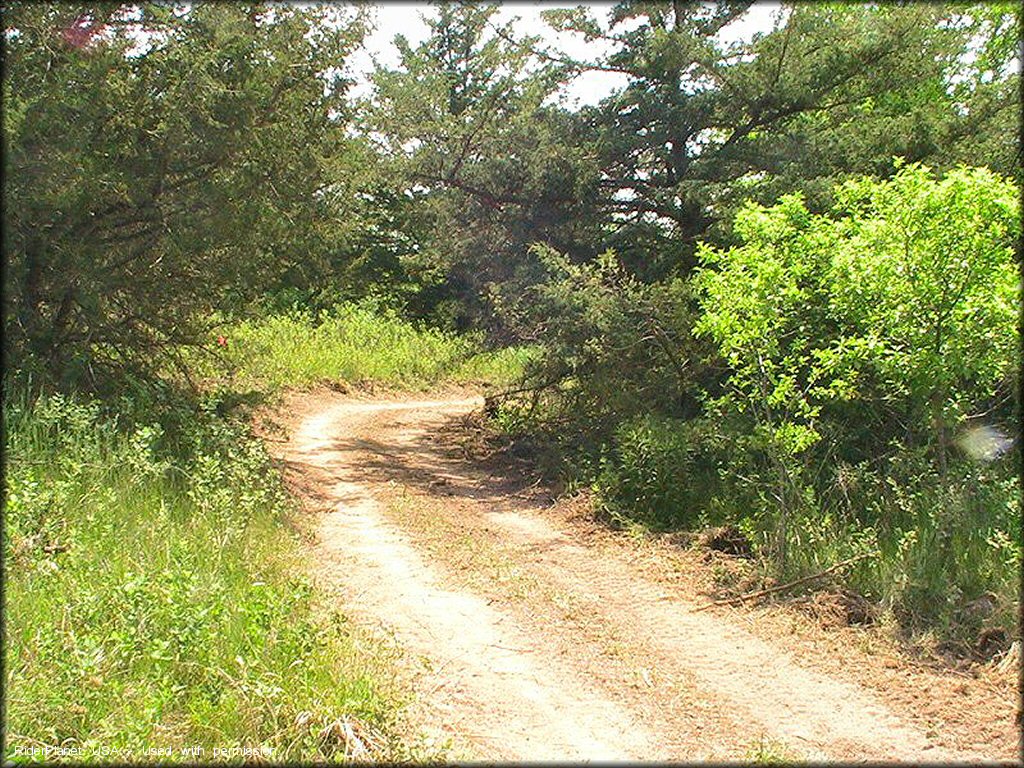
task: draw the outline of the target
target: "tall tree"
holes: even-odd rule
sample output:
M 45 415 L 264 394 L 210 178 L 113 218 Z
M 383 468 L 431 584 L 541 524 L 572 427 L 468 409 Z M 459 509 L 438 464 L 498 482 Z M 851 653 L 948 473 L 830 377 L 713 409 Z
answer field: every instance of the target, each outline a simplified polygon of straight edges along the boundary
M 601 154 L 603 212 L 619 221 L 608 240 L 635 269 L 651 277 L 692 269 L 695 244 L 745 198 L 775 199 L 782 191 L 803 190 L 811 205 L 823 206 L 837 177 L 852 173 L 888 174 L 894 155 L 943 167 L 964 161 L 1010 172 L 1016 148 L 1015 134 L 1002 130 L 1019 107 L 1018 76 L 1009 64 L 1015 51 L 1004 44 L 1008 29 L 1019 28 L 1019 12 L 1009 7 L 973 13 L 962 6 L 924 5 L 790 4 L 776 18 L 775 27 L 744 42 L 727 33 L 749 8 L 751 2 L 655 3 L 626 0 L 613 7 L 608 30 L 586 9 L 548 11 L 547 19 L 555 28 L 607 43 L 611 53 L 592 61 L 574 61 L 550 53 L 570 70 L 594 69 L 624 74 L 629 80 L 623 89 L 582 115 Z M 965 73 L 964 55 L 981 37 L 985 54 Z
M 324 15 L 339 12 L 273 5 L 48 5 L 9 3 L 4 14 L 6 54 L 4 86 L 5 185 L 6 349 L 15 368 L 39 364 L 54 380 L 98 379 L 105 369 L 152 369 L 177 358 L 181 345 L 199 342 L 211 310 L 242 304 L 323 245 L 323 235 L 338 219 L 337 198 L 331 195 L 332 165 L 346 156 L 344 80 L 330 74 L 362 37 L 361 23 L 348 17 L 326 25 Z
M 373 78 L 376 87 L 368 128 L 384 155 L 391 159 L 399 191 L 420 201 L 419 211 L 436 232 L 427 257 L 443 267 L 449 297 L 457 300 L 462 320 L 489 321 L 502 301 L 502 288 L 540 278 L 541 266 L 528 252 L 530 244 L 540 240 L 568 250 L 587 236 L 581 230 L 589 221 L 581 212 L 592 197 L 596 173 L 590 149 L 579 139 L 572 116 L 549 102 L 558 84 L 557 74 L 530 54 L 529 46 L 537 41 L 513 42 L 509 25 L 498 26 L 495 5 L 442 3 L 428 20 L 428 39 L 413 49 L 400 35 L 396 40 L 402 60 L 396 69 L 379 69 Z

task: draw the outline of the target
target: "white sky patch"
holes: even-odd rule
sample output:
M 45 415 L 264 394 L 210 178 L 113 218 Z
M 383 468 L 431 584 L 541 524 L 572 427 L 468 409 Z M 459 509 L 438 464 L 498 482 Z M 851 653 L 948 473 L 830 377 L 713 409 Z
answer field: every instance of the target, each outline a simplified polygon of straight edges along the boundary
M 722 28 L 719 32 L 718 39 L 727 43 L 750 43 L 757 32 L 765 33 L 784 23 L 789 17 L 790 9 L 783 7 L 782 2 L 756 2 L 753 6 L 741 17 Z
M 399 63 L 399 54 L 392 40 L 401 33 L 414 48 L 426 39 L 430 29 L 420 14 L 434 15 L 433 5 L 428 2 L 365 3 L 372 13 L 376 28 L 367 38 L 365 46 L 350 57 L 348 71 L 355 82 L 349 94 L 359 97 L 370 96 L 371 90 L 369 78 L 375 60 L 384 67 L 396 67 Z M 575 59 L 592 60 L 611 51 L 614 44 L 600 40 L 586 42 L 581 35 L 554 32 L 541 18 L 541 11 L 562 8 L 575 8 L 582 4 L 591 9 L 606 31 L 613 2 L 508 2 L 502 4 L 493 21 L 502 26 L 517 17 L 513 28 L 516 36 L 537 36 L 541 38 L 541 46 Z M 721 30 L 718 38 L 725 43 L 749 42 L 755 33 L 770 31 L 786 13 L 779 2 L 757 2 L 741 17 Z M 589 71 L 580 75 L 561 90 L 568 105 L 594 105 L 628 83 L 624 74 Z

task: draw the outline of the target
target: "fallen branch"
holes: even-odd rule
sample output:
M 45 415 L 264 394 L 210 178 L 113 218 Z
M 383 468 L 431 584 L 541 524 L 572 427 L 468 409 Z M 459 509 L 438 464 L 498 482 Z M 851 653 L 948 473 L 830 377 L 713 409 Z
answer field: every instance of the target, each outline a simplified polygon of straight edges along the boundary
M 514 389 L 505 390 L 485 397 L 485 411 L 493 410 L 499 402 L 517 394 L 530 393 L 535 393 L 556 386 L 565 378 L 561 376 L 540 384 L 526 386 Z
M 726 605 L 737 604 L 792 588 L 825 576 L 868 557 L 877 556 L 876 552 L 865 552 L 835 564 L 821 571 L 784 584 L 733 597 L 715 600 L 696 608 L 694 612 L 701 611 L 716 605 Z

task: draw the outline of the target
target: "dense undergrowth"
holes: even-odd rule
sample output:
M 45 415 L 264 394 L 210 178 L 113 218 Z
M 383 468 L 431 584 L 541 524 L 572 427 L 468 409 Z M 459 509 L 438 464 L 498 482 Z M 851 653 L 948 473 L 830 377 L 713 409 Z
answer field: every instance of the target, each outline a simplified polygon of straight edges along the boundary
M 346 735 L 346 722 L 374 757 L 391 759 L 404 756 L 393 726 L 401 701 L 385 656 L 355 637 L 342 616 L 325 616 L 299 566 L 296 530 L 289 525 L 289 500 L 263 449 L 242 424 L 216 416 L 214 401 L 178 420 L 173 432 L 156 423 L 131 423 L 95 403 L 52 396 L 9 400 L 5 405 L 6 445 L 6 736 L 8 757 L 120 761 L 241 759 L 232 749 L 256 749 L 274 760 L 337 759 L 360 754 L 360 745 Z M 81 751 L 64 754 L 30 752 L 48 746 Z M 205 753 L 180 752 L 198 745 Z
M 772 562 L 771 575 L 780 582 L 803 577 L 862 554 L 868 556 L 831 578 L 873 602 L 911 634 L 930 632 L 965 652 L 984 630 L 998 628 L 1009 636 L 1016 630 L 1020 565 L 1020 491 L 1016 453 L 988 463 L 963 456 L 943 477 L 922 452 L 906 452 L 852 464 L 840 463 L 819 468 L 819 476 L 805 486 L 800 506 L 792 510 L 784 534 L 787 546 L 785 563 Z M 780 535 L 779 502 L 770 492 L 772 477 L 758 473 L 757 461 L 729 440 L 714 438 L 715 424 L 645 417 L 629 421 L 618 429 L 591 481 L 606 512 L 618 521 L 638 523 L 657 532 L 731 525 L 739 528 L 768 561 Z
M 528 438 L 543 457 L 543 468 L 572 487 L 589 486 L 595 493 L 596 511 L 613 525 L 658 533 L 728 527 L 739 530 L 752 547 L 756 569 L 769 585 L 799 579 L 855 557 L 856 563 L 801 589 L 841 588 L 852 590 L 874 605 L 874 619 L 890 623 L 904 639 L 922 647 L 958 656 L 979 653 L 984 657 L 1006 649 L 1019 630 L 1020 568 L 1022 563 L 1019 448 L 988 458 L 969 452 L 980 443 L 982 451 L 1006 444 L 1010 425 L 966 427 L 958 434 L 959 448 L 943 474 L 924 451 L 897 446 L 889 453 L 852 463 L 832 458 L 810 467 L 794 500 L 784 509 L 775 491 L 778 481 L 764 457 L 717 419 L 687 419 L 649 414 L 634 415 L 611 427 L 604 441 L 594 442 L 594 432 L 570 432 L 567 416 L 558 419 L 554 428 L 545 420 L 565 406 L 551 402 L 565 393 L 541 395 L 538 406 L 522 396 L 507 400 L 499 410 L 496 427 L 507 434 Z M 736 587 L 729 572 L 722 572 L 727 591 Z M 779 558 L 779 546 L 785 547 L 785 560 Z

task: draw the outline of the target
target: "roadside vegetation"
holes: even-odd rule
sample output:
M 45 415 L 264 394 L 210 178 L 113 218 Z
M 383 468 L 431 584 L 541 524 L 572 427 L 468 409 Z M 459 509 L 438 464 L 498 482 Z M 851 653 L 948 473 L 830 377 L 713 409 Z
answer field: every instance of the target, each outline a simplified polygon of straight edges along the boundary
M 182 417 L 172 432 L 158 422 L 130 422 L 92 402 L 51 395 L 32 401 L 9 398 L 5 405 L 6 447 L 6 738 L 8 755 L 27 757 L 33 747 L 60 746 L 81 751 L 70 758 L 119 762 L 160 759 L 193 762 L 248 748 L 272 760 L 398 759 L 409 755 L 396 736 L 396 715 L 403 702 L 386 655 L 354 634 L 341 615 L 324 615 L 303 572 L 291 504 L 261 445 L 240 425 L 215 416 L 213 400 Z M 41 753 L 35 759 L 58 759 L 60 755 Z M 200 745 L 204 753 L 182 751 Z M 159 755 L 146 749 L 172 750 Z
M 222 345 L 219 355 L 208 359 L 207 369 L 212 376 L 229 379 L 232 386 L 243 389 L 251 387 L 271 391 L 326 382 L 373 383 L 396 388 L 424 388 L 445 383 L 481 383 L 505 387 L 518 379 L 531 352 L 526 347 L 508 347 L 494 351 L 487 350 L 483 338 L 412 323 L 394 311 L 365 302 L 339 304 L 314 314 L 303 309 L 239 322 L 218 329 Z
M 910 635 L 933 631 L 948 651 L 988 653 L 1005 646 L 1016 630 L 1021 560 L 1017 427 L 1019 283 L 1012 245 L 1020 239 L 1019 188 L 985 169 L 954 169 L 941 178 L 917 165 L 900 167 L 886 183 L 859 178 L 836 188 L 833 211 L 813 215 L 800 196 L 785 196 L 774 206 L 747 205 L 733 222 L 738 244 L 729 248 L 702 247 L 693 280 L 650 287 L 627 276 L 612 252 L 594 267 L 572 268 L 557 254 L 546 254 L 557 279 L 544 286 L 538 305 L 567 332 L 530 367 L 531 380 L 559 382 L 507 400 L 499 417 L 508 429 L 545 434 L 569 460 L 560 470 L 597 491 L 598 503 L 612 520 L 663 532 L 729 526 L 764 563 L 766 576 L 778 583 L 799 579 L 852 560 L 831 582 L 851 588 Z M 662 336 L 682 340 L 685 358 L 643 340 Z M 593 341 L 581 355 L 574 338 L 582 325 Z M 677 311 L 687 293 L 693 297 L 692 315 Z M 578 413 L 601 414 L 601 421 L 580 422 Z
M 61 745 L 77 751 L 63 757 L 103 761 L 237 759 L 250 749 L 257 758 L 281 761 L 437 758 L 419 746 L 400 719 L 407 695 L 395 679 L 394 658 L 378 640 L 359 635 L 340 612 L 325 612 L 304 573 L 301 545 L 304 522 L 248 421 L 249 405 L 271 399 L 285 388 L 324 383 L 412 388 L 450 383 L 503 384 L 522 374 L 523 349 L 481 352 L 478 340 L 414 325 L 389 311 L 345 304 L 314 318 L 298 312 L 225 327 L 221 357 L 200 356 L 192 366 L 194 377 L 210 376 L 199 394 L 173 389 L 123 391 L 115 402 L 32 391 L 30 381 L 11 379 L 5 393 L 5 562 L 8 569 L 6 615 L 6 690 L 13 691 L 6 712 L 7 755 L 54 759 L 59 753 L 31 753 L 31 748 Z

